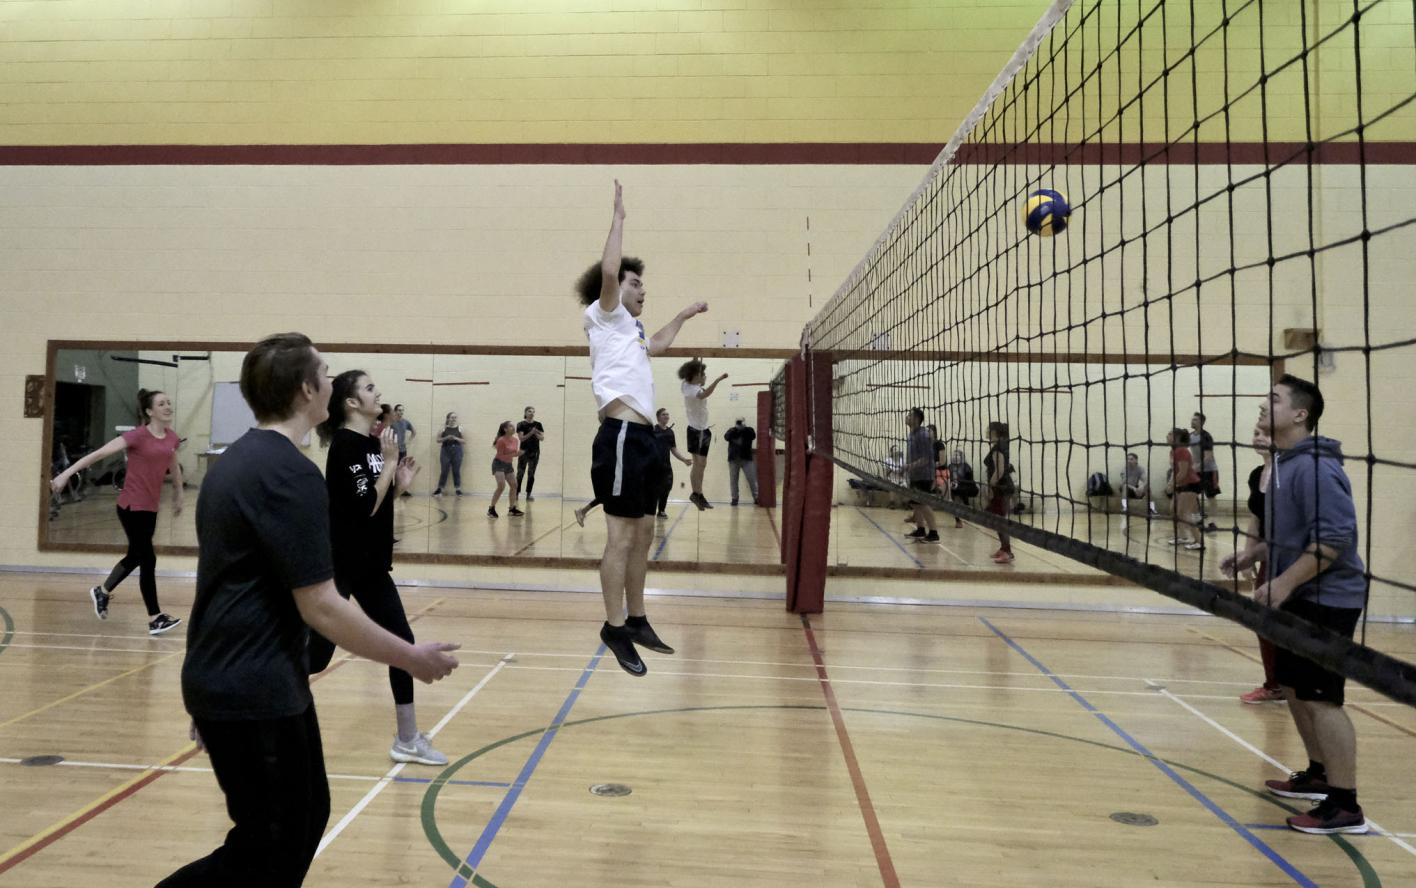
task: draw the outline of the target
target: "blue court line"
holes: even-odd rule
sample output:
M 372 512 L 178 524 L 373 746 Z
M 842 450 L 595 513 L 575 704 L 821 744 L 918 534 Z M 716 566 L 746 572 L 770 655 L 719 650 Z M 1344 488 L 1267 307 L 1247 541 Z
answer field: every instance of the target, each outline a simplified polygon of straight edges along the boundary
M 472 786 L 498 788 L 509 788 L 511 784 L 504 782 L 465 780 L 445 780 L 446 785 Z M 408 777 L 399 775 L 392 778 L 392 782 L 402 783 L 429 784 L 433 783 L 433 778 Z
M 573 706 L 607 650 L 601 643 L 543 735 L 472 849 L 450 883 L 449 888 L 465 888 L 476 871 L 547 749 L 568 717 Z
M 687 512 L 691 503 L 685 506 L 663 537 L 651 560 L 657 561 L 662 553 L 671 535 L 678 525 L 682 518 Z
M 864 512 L 857 506 L 852 506 L 858 513 L 869 522 L 898 548 L 907 557 L 918 567 L 922 569 L 925 567 L 924 563 L 911 554 L 894 536 L 884 530 L 877 522 Z
M 980 616 L 980 621 L 991 631 L 1070 696 L 1080 705 L 1095 716 L 1133 749 L 1183 789 L 1250 844 L 1267 857 L 1287 875 L 1304 888 L 1317 888 L 1316 884 L 1281 855 L 1192 784 L 1088 701 L 1020 645 L 985 618 Z

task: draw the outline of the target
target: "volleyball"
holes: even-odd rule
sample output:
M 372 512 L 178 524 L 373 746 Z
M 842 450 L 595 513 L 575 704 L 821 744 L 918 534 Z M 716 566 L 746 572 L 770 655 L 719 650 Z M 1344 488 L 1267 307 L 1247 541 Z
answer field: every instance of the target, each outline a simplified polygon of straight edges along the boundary
M 1029 232 L 1043 236 L 1049 237 L 1065 229 L 1071 209 L 1064 194 L 1056 190 L 1043 189 L 1032 192 L 1028 197 L 1023 210 L 1024 222 Z

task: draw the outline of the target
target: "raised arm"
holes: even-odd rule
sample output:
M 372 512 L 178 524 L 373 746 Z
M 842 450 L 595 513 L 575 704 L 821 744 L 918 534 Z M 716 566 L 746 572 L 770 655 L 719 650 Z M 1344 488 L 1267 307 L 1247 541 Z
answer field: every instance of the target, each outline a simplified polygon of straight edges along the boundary
M 728 378 L 728 373 L 723 373 L 709 385 L 703 388 L 701 392 L 696 396 L 700 399 L 706 399 L 712 395 L 719 383 Z
M 120 436 L 113 439 L 102 447 L 86 455 L 59 474 L 50 483 L 51 491 L 57 494 L 61 493 L 68 482 L 74 475 L 93 464 L 110 456 L 126 450 L 128 446 L 127 441 Z
M 654 355 L 660 355 L 667 351 L 671 346 L 684 322 L 693 317 L 708 310 L 707 302 L 695 302 L 684 308 L 664 327 L 652 336 L 649 346 L 649 354 Z
M 622 258 L 623 225 L 625 214 L 622 197 L 622 188 L 619 182 L 615 180 L 614 207 L 611 228 L 604 247 L 601 264 L 602 282 L 599 304 L 601 310 L 606 313 L 613 312 L 620 304 L 619 287 L 619 274 Z

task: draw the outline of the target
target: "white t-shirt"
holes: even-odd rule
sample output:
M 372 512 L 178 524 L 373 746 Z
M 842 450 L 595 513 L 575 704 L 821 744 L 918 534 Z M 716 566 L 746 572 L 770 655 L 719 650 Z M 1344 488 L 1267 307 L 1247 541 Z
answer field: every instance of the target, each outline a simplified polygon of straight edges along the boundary
M 709 418 L 707 400 L 697 396 L 704 391 L 704 386 L 684 381 L 681 388 L 685 403 L 685 413 L 688 426 L 696 429 L 703 430 L 709 428 Z
M 647 337 L 642 323 L 632 317 L 621 302 L 613 312 L 604 313 L 598 300 L 584 310 L 584 329 L 589 341 L 593 390 L 599 415 L 603 418 L 606 407 L 618 398 L 647 419 L 655 415 L 653 378 L 651 373 Z

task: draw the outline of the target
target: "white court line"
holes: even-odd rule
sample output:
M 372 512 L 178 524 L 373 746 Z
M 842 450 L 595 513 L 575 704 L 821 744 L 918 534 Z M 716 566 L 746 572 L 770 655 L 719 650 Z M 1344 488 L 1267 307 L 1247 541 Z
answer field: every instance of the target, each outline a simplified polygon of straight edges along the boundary
M 1159 693 L 1182 707 L 1232 740 L 1237 744 L 1270 764 L 1286 775 L 1291 773 L 1292 769 L 1242 738 L 1175 695 L 1163 687 L 1156 687 Z M 1377 833 L 1390 839 L 1397 845 L 1412 855 L 1416 855 L 1416 848 L 1404 841 L 1401 835 L 1388 831 L 1368 816 L 1367 822 Z
M 375 784 L 322 839 L 314 855 L 317 859 L 323 852 L 342 832 L 377 796 L 405 767 L 405 763 L 397 763 L 389 770 L 381 781 Z M 426 733 L 430 738 L 434 736 L 454 718 L 470 700 L 475 696 L 514 658 L 515 654 L 508 651 L 502 658 L 434 727 Z
M 55 767 L 73 767 L 105 770 L 174 772 L 210 774 L 214 771 L 211 767 L 190 766 L 156 765 L 66 760 L 54 764 Z M 329 780 L 364 782 L 394 782 L 387 776 L 342 774 L 326 774 Z M 0 757 L 0 764 L 23 765 L 24 759 L 9 757 Z

